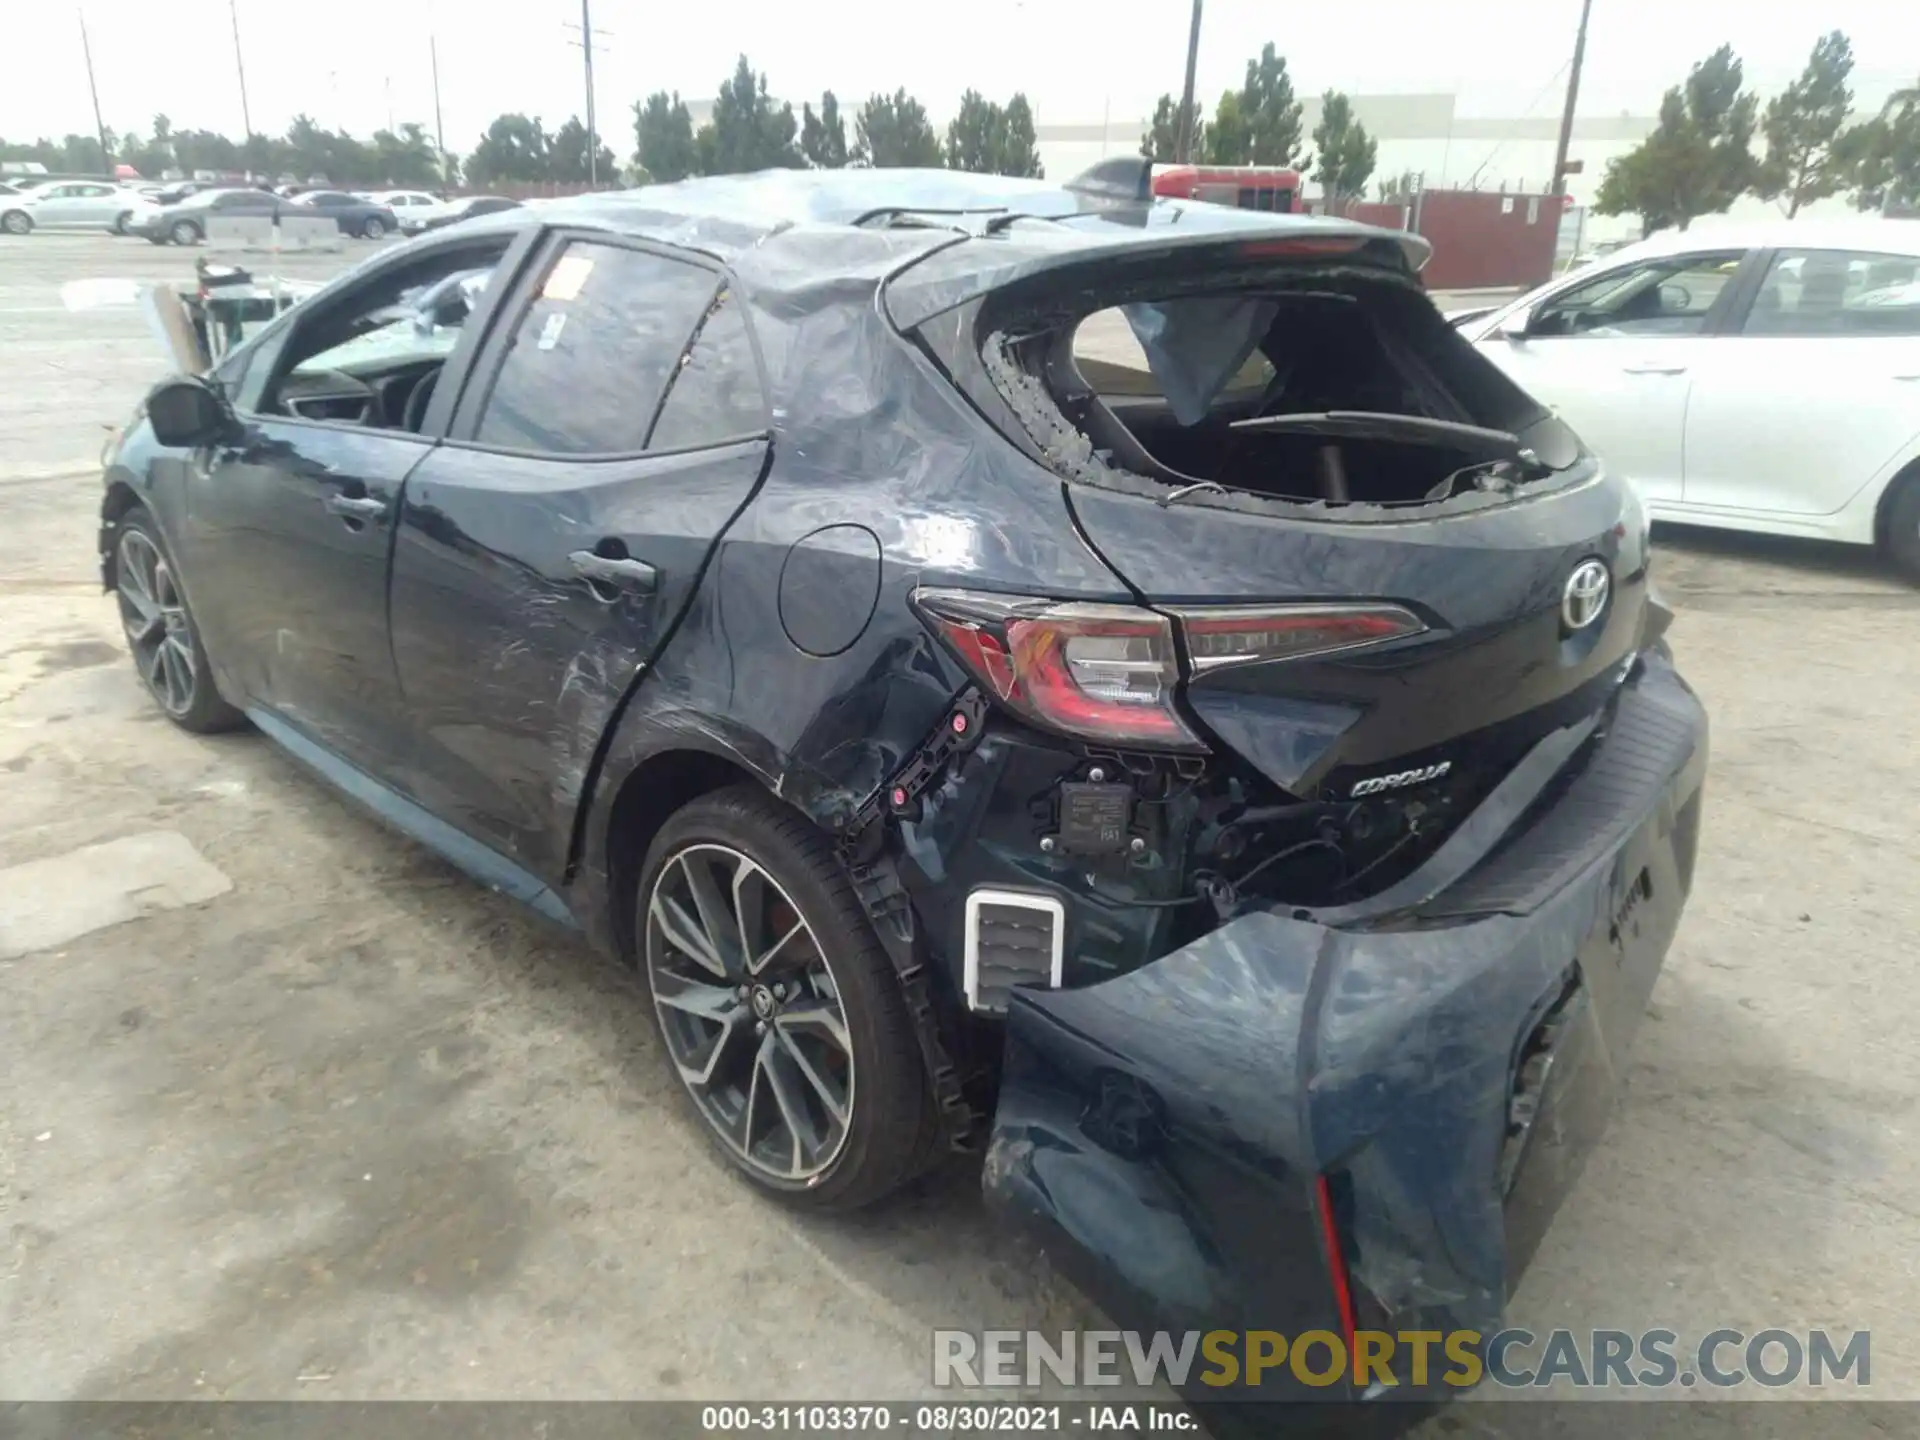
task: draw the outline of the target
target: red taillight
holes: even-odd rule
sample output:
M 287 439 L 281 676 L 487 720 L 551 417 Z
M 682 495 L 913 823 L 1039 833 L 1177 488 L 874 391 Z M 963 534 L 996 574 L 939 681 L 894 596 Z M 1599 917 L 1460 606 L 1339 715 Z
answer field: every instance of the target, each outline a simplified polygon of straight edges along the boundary
M 1402 607 L 1385 604 L 1310 605 L 1200 608 L 1175 610 L 1196 675 L 1235 665 L 1327 654 L 1417 634 L 1426 628 L 1423 621 Z
M 1041 726 L 1086 739 L 1190 751 L 1206 749 L 1173 707 L 1179 672 L 1170 619 L 1148 610 L 1119 605 L 1069 604 L 956 590 L 925 589 L 915 592 L 914 606 L 993 695 L 1010 709 Z
M 1314 257 L 1349 254 L 1359 250 L 1367 243 L 1364 237 L 1302 237 L 1289 239 L 1252 241 L 1239 246 L 1239 254 L 1245 258 L 1275 258 Z

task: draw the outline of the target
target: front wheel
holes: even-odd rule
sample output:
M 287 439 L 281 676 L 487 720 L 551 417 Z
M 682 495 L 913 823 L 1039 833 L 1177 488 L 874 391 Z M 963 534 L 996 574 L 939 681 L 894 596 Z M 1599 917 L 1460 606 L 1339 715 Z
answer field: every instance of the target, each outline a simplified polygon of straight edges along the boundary
M 113 549 L 116 598 L 124 630 L 138 675 L 154 700 L 172 722 L 194 733 L 211 733 L 237 728 L 245 717 L 218 695 L 205 651 L 168 552 L 149 511 L 136 505 L 116 522 Z
M 829 843 L 806 820 L 751 786 L 701 796 L 667 821 L 652 845 L 638 888 L 634 930 L 667 1056 L 708 1136 L 734 1166 L 767 1192 L 813 1208 L 848 1210 L 879 1200 L 926 1168 L 938 1133 L 929 1088 L 898 979 Z

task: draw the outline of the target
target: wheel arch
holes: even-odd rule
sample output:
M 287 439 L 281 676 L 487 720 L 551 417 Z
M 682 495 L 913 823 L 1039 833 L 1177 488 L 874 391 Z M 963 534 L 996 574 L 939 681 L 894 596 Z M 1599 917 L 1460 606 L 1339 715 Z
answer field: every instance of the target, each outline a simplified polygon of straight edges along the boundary
M 631 963 L 637 954 L 632 915 L 626 900 L 637 884 L 651 843 L 671 816 L 700 796 L 748 782 L 774 797 L 778 788 L 738 750 L 713 740 L 703 743 L 678 739 L 644 755 L 603 788 L 595 806 L 606 818 L 590 830 L 590 849 L 583 872 L 601 891 L 589 908 L 599 913 L 580 917 L 592 932 L 597 918 L 604 927 L 603 940 L 619 958 Z
M 112 546 L 108 541 L 108 534 L 124 515 L 134 508 L 147 504 L 146 499 L 129 480 L 117 477 L 109 480 L 100 510 L 101 530 L 100 544 L 103 586 L 110 591 L 116 583 L 115 569 L 116 557 Z
M 1873 540 L 1875 547 L 1884 550 L 1889 540 L 1889 530 L 1892 507 L 1901 491 L 1909 486 L 1920 485 L 1920 454 L 1916 454 L 1889 479 L 1876 500 L 1873 524 Z

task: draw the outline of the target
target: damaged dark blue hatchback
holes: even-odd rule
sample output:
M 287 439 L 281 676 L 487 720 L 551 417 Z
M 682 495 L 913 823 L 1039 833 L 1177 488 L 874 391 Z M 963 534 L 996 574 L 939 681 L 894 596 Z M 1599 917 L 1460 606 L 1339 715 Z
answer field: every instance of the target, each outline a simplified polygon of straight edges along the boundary
M 944 172 L 782 173 L 693 182 L 483 217 L 382 254 L 285 313 L 210 371 L 158 387 L 109 461 L 100 549 L 141 675 L 165 712 L 191 730 L 251 722 L 401 828 L 637 966 L 648 980 L 667 1054 L 718 1151 L 759 1186 L 822 1207 L 871 1203 L 955 1148 L 984 1151 L 988 1198 L 1029 1222 L 1121 1324 L 1149 1329 L 1489 1330 L 1601 1123 L 1691 881 L 1706 752 L 1706 722 L 1660 639 L 1669 617 L 1649 591 L 1646 521 L 1629 488 L 1447 326 L 1418 285 L 1419 239 L 1341 222 L 1150 199 L 1132 161 L 1061 187 Z

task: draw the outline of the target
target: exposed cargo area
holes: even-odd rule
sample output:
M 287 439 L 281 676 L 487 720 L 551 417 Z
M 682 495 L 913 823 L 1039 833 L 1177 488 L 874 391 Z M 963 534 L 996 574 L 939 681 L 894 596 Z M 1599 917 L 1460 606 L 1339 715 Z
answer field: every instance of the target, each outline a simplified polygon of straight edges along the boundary
M 978 320 L 984 369 L 1028 440 L 1067 478 L 1099 483 L 1149 481 L 1169 504 L 1219 494 L 1324 506 L 1335 518 L 1367 518 L 1370 509 L 1435 506 L 1462 496 L 1504 497 L 1551 479 L 1578 461 L 1578 443 L 1461 340 L 1411 278 L 1348 263 L 1274 268 L 1201 271 L 1085 287 L 1080 306 L 1066 313 L 1032 313 L 1015 297 L 987 301 Z

